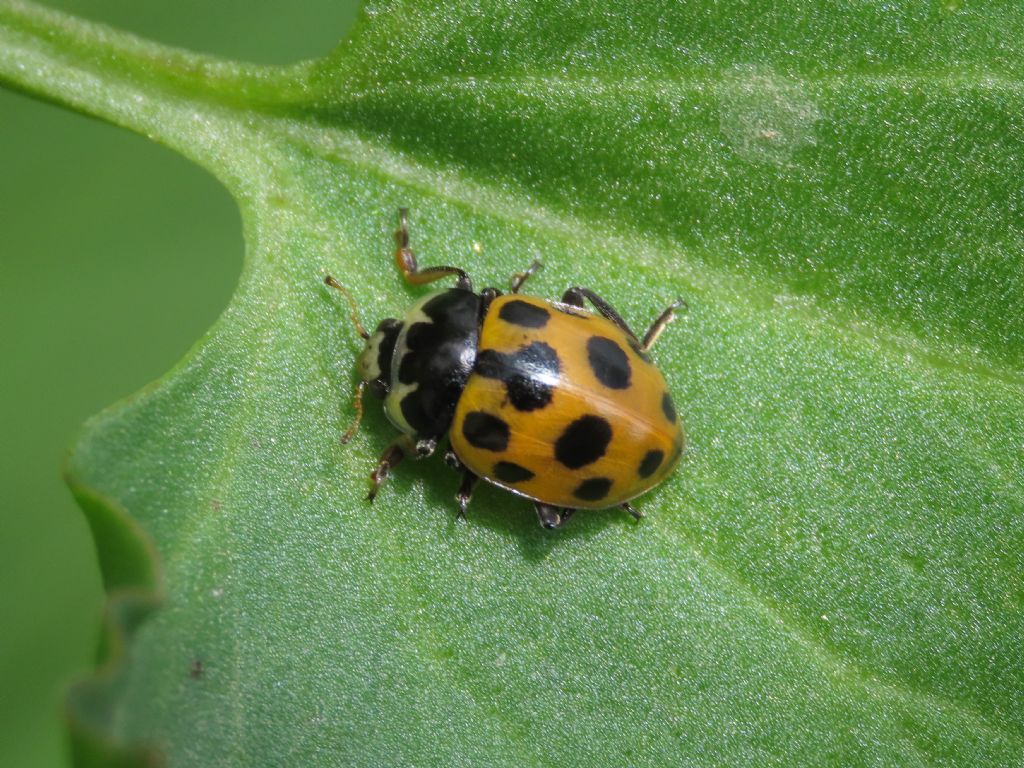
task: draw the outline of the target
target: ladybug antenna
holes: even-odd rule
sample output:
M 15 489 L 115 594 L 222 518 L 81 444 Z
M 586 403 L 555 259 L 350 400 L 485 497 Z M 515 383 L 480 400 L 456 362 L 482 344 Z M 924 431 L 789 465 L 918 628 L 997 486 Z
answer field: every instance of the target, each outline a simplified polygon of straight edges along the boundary
M 360 337 L 366 340 L 371 337 L 361 322 L 358 315 L 358 309 L 355 301 L 350 292 L 330 275 L 326 275 L 324 281 L 327 285 L 340 291 L 345 297 L 350 307 L 351 312 L 350 317 Z

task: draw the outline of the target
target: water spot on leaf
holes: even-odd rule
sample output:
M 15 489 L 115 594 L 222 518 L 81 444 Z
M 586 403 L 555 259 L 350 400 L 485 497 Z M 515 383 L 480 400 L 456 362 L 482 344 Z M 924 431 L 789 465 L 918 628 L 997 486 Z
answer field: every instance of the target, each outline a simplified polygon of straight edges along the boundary
M 739 66 L 726 73 L 721 86 L 720 101 L 720 127 L 734 151 L 748 161 L 763 164 L 788 165 L 795 151 L 816 144 L 815 125 L 821 117 L 821 111 L 801 82 L 762 67 Z

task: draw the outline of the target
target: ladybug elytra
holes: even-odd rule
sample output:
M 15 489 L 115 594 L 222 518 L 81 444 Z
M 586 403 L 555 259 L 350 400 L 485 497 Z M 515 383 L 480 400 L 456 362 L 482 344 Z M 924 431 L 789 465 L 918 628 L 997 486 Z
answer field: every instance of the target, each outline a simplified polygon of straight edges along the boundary
M 519 294 L 524 283 L 541 265 L 537 262 L 513 277 L 508 295 L 490 287 L 476 293 L 465 270 L 448 266 L 420 268 L 409 245 L 407 209 L 400 209 L 395 262 L 406 281 L 415 286 L 454 276 L 456 287 L 434 292 L 416 301 L 401 320 L 387 317 L 370 334 L 360 325 L 350 293 L 329 275 L 324 282 L 343 291 L 352 305 L 353 321 L 366 344 L 357 361 L 356 420 L 342 440 L 349 441 L 362 414 L 361 395 L 366 388 L 383 401 L 388 420 L 402 433 L 379 457 L 368 498 L 371 502 L 391 471 L 404 457 L 429 457 L 447 437 L 446 462 L 463 475 L 456 498 L 460 516 L 465 514 L 473 488 L 480 478 L 533 501 L 541 526 L 557 529 L 575 510 L 620 507 L 639 519 L 641 514 L 627 502 L 664 480 L 679 461 L 684 443 L 682 426 L 662 375 L 647 352 L 683 302 L 677 301 L 662 312 L 642 338 L 635 335 L 616 311 L 589 288 L 570 287 L 557 302 Z M 597 313 L 584 308 L 587 300 Z

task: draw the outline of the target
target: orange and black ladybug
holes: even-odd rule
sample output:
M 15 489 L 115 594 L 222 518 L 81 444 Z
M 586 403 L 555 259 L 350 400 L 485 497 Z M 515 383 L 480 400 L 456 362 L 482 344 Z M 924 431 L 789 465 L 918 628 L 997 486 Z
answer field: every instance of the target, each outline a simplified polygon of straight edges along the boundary
M 589 289 L 573 286 L 556 302 L 518 294 L 525 280 L 541 266 L 536 262 L 512 279 L 509 296 L 491 287 L 475 293 L 464 270 L 447 266 L 419 268 L 409 245 L 407 209 L 400 209 L 395 262 L 406 281 L 417 286 L 452 276 L 456 287 L 432 293 L 413 304 L 403 319 L 387 318 L 368 334 L 353 313 L 353 319 L 366 344 L 358 360 L 357 414 L 361 414 L 361 394 L 367 386 L 383 402 L 388 419 L 403 433 L 383 452 L 371 477 L 370 501 L 393 468 L 406 456 L 429 457 L 446 436 L 449 444 L 445 460 L 463 474 L 457 497 L 460 516 L 465 513 L 474 485 L 481 478 L 533 501 L 541 526 L 557 529 L 575 510 L 620 507 L 639 519 L 640 515 L 628 502 L 667 478 L 679 460 L 685 442 L 681 423 L 664 379 L 647 352 L 683 302 L 673 303 L 639 339 L 615 310 Z M 324 281 L 351 296 L 330 275 Z M 343 440 L 348 441 L 358 424 L 358 418 Z M 598 311 L 584 310 L 585 299 Z

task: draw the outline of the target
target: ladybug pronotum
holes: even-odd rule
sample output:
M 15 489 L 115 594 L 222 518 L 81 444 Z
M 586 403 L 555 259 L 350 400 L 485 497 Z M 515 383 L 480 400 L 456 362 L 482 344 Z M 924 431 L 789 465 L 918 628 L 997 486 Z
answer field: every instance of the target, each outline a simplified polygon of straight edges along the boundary
M 384 402 L 385 413 L 401 435 L 383 452 L 371 477 L 370 502 L 393 468 L 405 457 L 426 458 L 447 436 L 446 462 L 463 475 L 456 499 L 463 517 L 476 483 L 480 478 L 533 501 L 541 526 L 557 529 L 575 510 L 620 507 L 639 519 L 640 513 L 627 502 L 666 479 L 679 460 L 684 444 L 683 429 L 664 379 L 647 354 L 682 302 L 677 300 L 658 317 L 640 339 L 611 306 L 588 288 L 572 287 L 556 302 L 519 294 L 524 283 L 541 265 L 537 262 L 512 278 L 508 296 L 491 287 L 476 293 L 465 270 L 448 266 L 420 268 L 409 245 L 407 209 L 400 209 L 395 263 L 407 282 L 416 286 L 454 276 L 456 287 L 434 292 L 415 302 L 402 319 L 386 318 L 370 334 L 360 325 L 350 293 L 329 275 L 324 282 L 344 292 L 352 306 L 353 322 L 366 343 L 357 363 L 356 420 L 343 439 L 347 443 L 357 428 L 362 411 L 361 398 L 365 388 Z M 583 308 L 588 300 L 597 313 Z

